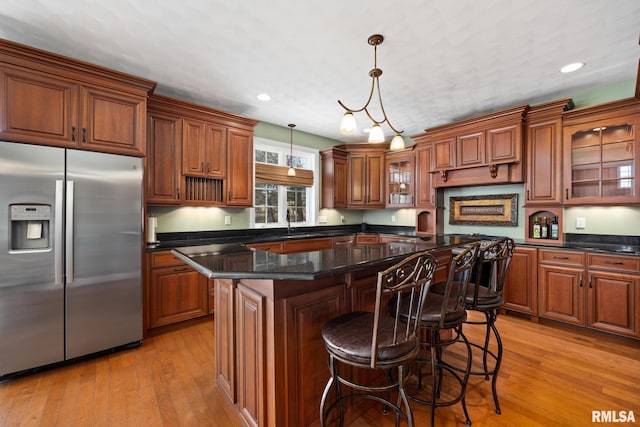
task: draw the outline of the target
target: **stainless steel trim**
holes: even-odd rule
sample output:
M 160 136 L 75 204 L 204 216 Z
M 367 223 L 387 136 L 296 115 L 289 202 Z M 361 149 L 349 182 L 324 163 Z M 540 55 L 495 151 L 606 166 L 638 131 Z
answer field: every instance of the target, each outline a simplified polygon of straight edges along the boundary
M 66 284 L 73 283 L 74 279 L 74 266 L 73 262 L 74 256 L 74 245 L 73 241 L 74 235 L 74 181 L 67 181 L 66 206 L 66 246 L 65 250 Z
M 63 180 L 55 180 L 55 196 L 54 225 L 55 229 L 54 238 L 54 267 L 55 285 L 63 285 L 63 215 Z

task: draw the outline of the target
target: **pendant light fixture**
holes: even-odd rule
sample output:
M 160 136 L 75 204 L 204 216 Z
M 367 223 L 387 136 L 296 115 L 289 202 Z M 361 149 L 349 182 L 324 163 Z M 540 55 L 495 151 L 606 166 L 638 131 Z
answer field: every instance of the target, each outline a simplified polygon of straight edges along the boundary
M 286 175 L 291 176 L 296 176 L 296 172 L 293 166 L 293 128 L 297 125 L 293 124 L 287 124 L 290 128 L 290 149 L 289 168 Z
M 347 135 L 354 134 L 357 130 L 356 122 L 353 113 L 364 111 L 369 118 L 373 123 L 369 136 L 368 142 L 384 142 L 385 137 L 380 124 L 385 123 L 385 121 L 395 134 L 390 145 L 390 149 L 395 150 L 400 150 L 405 148 L 404 140 L 401 135 L 402 131 L 398 131 L 391 123 L 387 117 L 382 101 L 379 78 L 383 71 L 377 67 L 377 46 L 383 43 L 384 37 L 378 33 L 368 38 L 368 44 L 374 46 L 374 68 L 369 71 L 369 75 L 372 79 L 370 93 L 364 106 L 359 109 L 353 109 L 346 106 L 338 99 L 338 102 L 346 111 L 342 119 L 340 127 L 340 133 Z M 376 120 L 369 111 L 368 108 L 373 96 L 375 90 L 376 91 L 382 114 L 382 120 Z

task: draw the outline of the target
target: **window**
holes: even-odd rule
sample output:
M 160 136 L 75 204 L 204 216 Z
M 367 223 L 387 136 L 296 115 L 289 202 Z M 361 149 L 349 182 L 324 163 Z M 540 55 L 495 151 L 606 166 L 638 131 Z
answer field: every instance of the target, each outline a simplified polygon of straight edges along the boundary
M 294 146 L 293 157 L 291 157 L 289 144 L 266 140 L 261 138 L 254 138 L 254 164 L 265 164 L 288 168 L 291 161 L 296 169 L 305 170 L 306 174 L 313 177 L 313 185 L 286 185 L 286 180 L 279 179 L 274 175 L 274 182 L 269 182 L 269 174 L 261 175 L 261 179 L 257 179 L 254 188 L 254 207 L 251 220 L 252 226 L 257 228 L 278 227 L 286 227 L 289 221 L 292 226 L 310 226 L 315 224 L 319 186 L 317 181 L 319 166 L 319 158 L 317 150 Z M 259 168 L 262 172 L 265 169 L 256 167 L 257 177 Z

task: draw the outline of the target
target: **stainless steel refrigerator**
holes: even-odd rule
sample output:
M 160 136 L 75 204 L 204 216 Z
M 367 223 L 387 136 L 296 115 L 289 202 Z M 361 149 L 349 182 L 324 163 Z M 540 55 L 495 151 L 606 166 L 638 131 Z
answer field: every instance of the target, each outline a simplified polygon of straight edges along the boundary
M 143 171 L 141 158 L 0 141 L 0 377 L 122 346 L 141 343 L 142 338 L 142 184 Z

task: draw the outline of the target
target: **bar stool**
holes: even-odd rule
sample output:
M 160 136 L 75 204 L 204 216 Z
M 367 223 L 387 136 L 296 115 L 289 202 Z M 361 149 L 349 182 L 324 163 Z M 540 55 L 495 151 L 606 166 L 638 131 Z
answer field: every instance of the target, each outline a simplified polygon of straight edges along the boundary
M 434 425 L 436 407 L 448 406 L 461 402 L 467 426 L 471 424 L 465 402 L 466 387 L 471 368 L 472 349 L 462 330 L 462 326 L 467 317 L 465 306 L 465 297 L 477 256 L 479 244 L 471 244 L 453 258 L 447 281 L 438 284 L 442 292 L 434 293 L 428 288 L 419 324 L 422 339 L 421 344 L 423 351 L 416 360 L 418 366 L 417 393 L 409 393 L 409 399 L 418 403 L 431 406 L 431 426 Z M 454 366 L 444 356 L 444 349 L 456 343 L 464 344 L 467 355 L 464 367 Z M 446 371 L 459 383 L 459 393 L 445 401 L 441 396 L 444 376 L 442 371 Z M 431 385 L 430 396 L 428 400 L 421 397 L 422 389 L 422 363 L 430 363 Z M 402 305 L 403 319 L 408 319 L 407 308 Z
M 475 325 L 486 325 L 485 339 L 483 344 L 471 343 L 472 346 L 481 349 L 483 356 L 483 371 L 471 371 L 471 375 L 484 375 L 486 380 L 492 379 L 492 391 L 496 414 L 501 413 L 497 392 L 496 383 L 502 360 L 503 346 L 498 330 L 495 325 L 499 308 L 504 304 L 502 295 L 507 272 L 515 247 L 513 239 L 509 238 L 501 238 L 493 241 L 486 241 L 481 244 L 478 258 L 475 278 L 469 285 L 466 300 L 466 306 L 468 310 L 477 311 L 483 313 L 485 317 L 485 321 L 474 321 L 468 320 L 464 323 Z M 495 352 L 490 349 L 491 335 L 493 335 L 496 345 Z M 489 356 L 494 359 L 494 366 L 490 370 L 488 360 Z
M 328 362 L 331 376 L 326 385 L 321 399 L 320 410 L 320 425 L 324 426 L 327 418 L 332 410 L 339 407 L 340 425 L 344 422 L 343 401 L 359 398 L 371 399 L 393 409 L 396 414 L 396 427 L 403 418 L 410 427 L 414 425 L 413 416 L 404 387 L 407 376 L 405 367 L 418 356 L 420 344 L 416 334 L 419 315 L 423 306 L 426 289 L 431 283 L 436 267 L 436 259 L 427 252 L 419 252 L 406 258 L 387 269 L 378 273 L 375 308 L 374 312 L 353 312 L 336 317 L 325 324 L 322 330 L 322 335 L 328 355 Z M 382 377 L 387 379 L 385 383 L 363 381 L 343 375 L 352 371 L 346 368 L 344 373 L 338 368 L 342 365 L 381 371 Z M 400 310 L 395 310 L 396 315 L 390 315 L 386 305 L 393 298 L 398 308 L 402 303 L 410 307 L 409 321 L 400 321 Z M 338 398 L 326 408 L 328 396 L 333 388 Z M 351 394 L 343 395 L 342 384 L 354 390 Z M 397 391 L 397 403 L 391 402 L 390 394 Z M 391 371 L 397 371 L 394 380 Z

